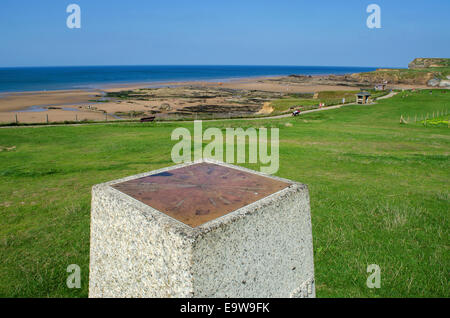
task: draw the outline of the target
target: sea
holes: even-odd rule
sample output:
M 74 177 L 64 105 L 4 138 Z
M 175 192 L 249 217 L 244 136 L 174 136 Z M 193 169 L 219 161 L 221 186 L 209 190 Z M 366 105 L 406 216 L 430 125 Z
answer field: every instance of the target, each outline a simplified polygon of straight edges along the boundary
M 346 74 L 372 71 L 376 69 L 372 67 L 347 67 L 325 66 L 232 66 L 208 65 L 200 66 L 190 65 L 178 66 L 174 65 L 168 66 L 145 65 L 141 66 L 84 66 L 62 67 L 16 67 L 0 68 L 0 92 L 36 91 L 78 89 L 97 89 L 113 85 L 140 83 L 159 83 L 179 81 L 225 81 L 242 78 L 268 76 L 295 75 L 311 75 Z

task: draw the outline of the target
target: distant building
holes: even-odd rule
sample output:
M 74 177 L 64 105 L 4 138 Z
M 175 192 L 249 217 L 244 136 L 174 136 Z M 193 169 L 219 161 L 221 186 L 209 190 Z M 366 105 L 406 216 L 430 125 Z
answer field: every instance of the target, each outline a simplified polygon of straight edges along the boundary
M 360 104 L 368 104 L 370 102 L 371 94 L 369 92 L 365 91 L 362 91 L 356 94 L 357 99 L 357 103 Z
M 374 87 L 376 91 L 382 91 L 386 90 L 386 84 L 376 84 L 378 85 L 374 85 L 376 86 Z

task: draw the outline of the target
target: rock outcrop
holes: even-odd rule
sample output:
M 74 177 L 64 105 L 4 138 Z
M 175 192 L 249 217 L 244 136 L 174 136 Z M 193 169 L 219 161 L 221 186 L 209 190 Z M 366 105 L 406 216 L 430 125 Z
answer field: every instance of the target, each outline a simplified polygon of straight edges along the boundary
M 427 83 L 427 85 L 431 87 L 435 87 L 439 86 L 440 82 L 440 80 L 436 78 L 434 78 L 430 80 Z
M 412 73 L 407 70 L 397 69 L 380 69 L 374 72 L 360 73 L 356 73 L 351 75 L 352 78 L 358 82 L 364 83 L 377 84 L 385 82 L 389 84 L 398 84 L 421 85 L 427 85 L 427 83 L 435 78 L 435 74 L 431 72 L 426 72 Z
M 426 85 L 432 87 L 449 87 L 448 82 L 450 70 L 450 59 L 446 58 L 417 58 L 409 64 L 409 69 L 378 69 L 373 72 L 351 74 L 352 79 L 358 82 L 374 84 L 386 82 L 390 84 Z
M 441 80 L 439 84 L 439 87 L 450 88 L 450 80 Z
M 450 59 L 446 58 L 416 58 L 410 63 L 408 67 L 411 69 L 420 69 L 438 67 L 450 67 Z

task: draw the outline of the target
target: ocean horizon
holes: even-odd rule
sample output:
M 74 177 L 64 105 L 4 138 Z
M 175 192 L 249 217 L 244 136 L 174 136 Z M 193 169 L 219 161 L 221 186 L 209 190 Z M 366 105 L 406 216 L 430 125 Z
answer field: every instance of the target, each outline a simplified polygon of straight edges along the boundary
M 0 67 L 0 92 L 40 91 L 51 90 L 86 89 L 98 89 L 110 85 L 116 85 L 138 83 L 153 83 L 180 81 L 225 81 L 234 79 L 267 76 L 304 75 L 327 75 L 332 74 L 339 75 L 373 71 L 378 68 L 371 67 L 312 66 L 284 66 L 206 65 L 166 65 L 137 65 L 133 66 L 71 66 L 35 67 Z

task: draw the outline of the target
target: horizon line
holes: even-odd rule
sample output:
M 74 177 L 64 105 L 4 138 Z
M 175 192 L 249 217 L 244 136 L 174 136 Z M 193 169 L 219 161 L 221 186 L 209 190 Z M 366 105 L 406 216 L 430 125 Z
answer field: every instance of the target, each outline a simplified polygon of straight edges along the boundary
M 343 66 L 335 65 L 286 65 L 264 64 L 103 64 L 98 64 L 96 65 L 93 64 L 89 65 L 34 65 L 4 66 L 0 66 L 0 68 L 6 69 L 7 68 L 52 68 L 75 67 L 114 67 L 137 66 L 157 66 L 168 67 L 172 66 L 176 67 L 191 66 L 195 67 L 196 66 L 229 66 L 231 67 L 236 66 L 243 67 L 241 66 L 260 67 L 327 67 L 346 68 L 350 67 L 359 68 L 404 68 L 406 67 L 394 66 L 373 66 L 347 65 Z

